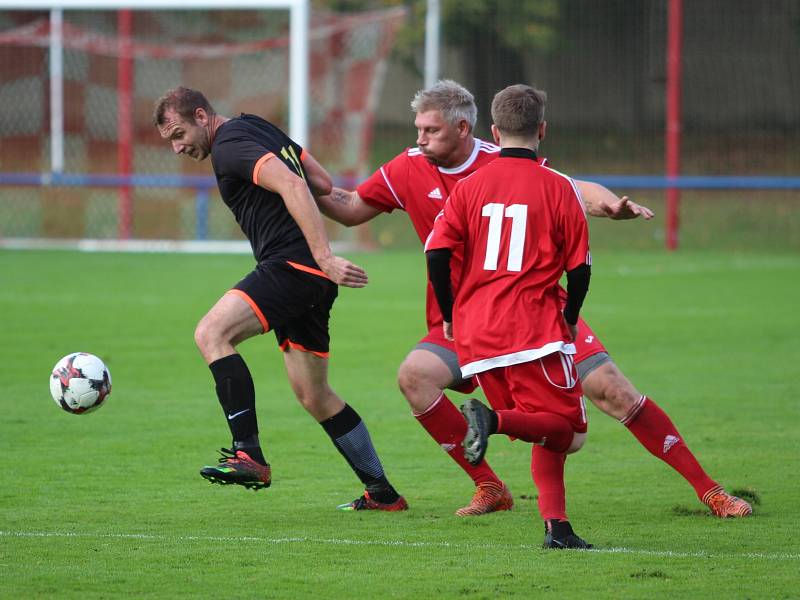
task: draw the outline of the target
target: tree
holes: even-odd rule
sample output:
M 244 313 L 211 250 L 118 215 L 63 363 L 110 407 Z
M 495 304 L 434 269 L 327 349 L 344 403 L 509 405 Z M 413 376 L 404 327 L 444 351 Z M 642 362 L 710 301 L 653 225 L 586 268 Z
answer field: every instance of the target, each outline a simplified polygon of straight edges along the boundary
M 563 6 L 568 0 L 442 0 L 442 46 L 459 50 L 467 80 L 461 82 L 474 93 L 479 111 L 479 134 L 488 135 L 491 100 L 495 93 L 510 84 L 527 82 L 523 61 L 526 53 L 547 51 L 553 48 L 560 34 L 558 29 Z M 405 4 L 409 9 L 409 21 L 399 33 L 395 51 L 402 61 L 422 77 L 420 48 L 424 47 L 426 0 L 314 0 L 314 8 L 338 11 L 361 11 Z M 445 72 L 440 72 L 443 77 L 453 76 Z

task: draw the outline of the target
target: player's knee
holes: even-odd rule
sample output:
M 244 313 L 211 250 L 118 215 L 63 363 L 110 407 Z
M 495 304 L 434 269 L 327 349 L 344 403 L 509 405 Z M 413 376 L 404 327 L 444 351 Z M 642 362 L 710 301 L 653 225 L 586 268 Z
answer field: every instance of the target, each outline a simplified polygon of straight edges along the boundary
M 201 353 L 206 354 L 213 342 L 214 336 L 213 330 L 210 326 L 207 319 L 203 318 L 197 325 L 194 332 L 194 341 Z
M 414 413 L 419 414 L 424 413 L 438 398 L 442 391 L 430 375 L 423 369 L 419 368 L 409 361 L 404 361 L 399 368 L 397 380 L 400 391 L 406 399 Z
M 585 442 L 587 437 L 587 433 L 583 432 L 584 433 L 574 433 L 572 442 L 568 449 L 567 449 L 566 453 L 569 454 L 579 451 L 583 446 Z
M 398 371 L 397 380 L 399 388 L 404 395 L 408 397 L 418 390 L 424 378 L 424 374 L 406 359 L 400 366 Z

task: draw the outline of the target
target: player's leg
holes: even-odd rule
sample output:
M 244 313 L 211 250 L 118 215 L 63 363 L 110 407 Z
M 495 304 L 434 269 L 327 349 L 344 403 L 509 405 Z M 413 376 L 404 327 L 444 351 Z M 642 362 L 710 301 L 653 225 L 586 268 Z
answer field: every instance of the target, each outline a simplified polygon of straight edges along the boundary
M 558 453 L 577 450 L 580 446 L 573 445 L 574 433 L 585 431 L 585 414 L 583 410 L 581 390 L 573 362 L 570 356 L 557 352 L 530 362 L 488 370 L 475 376 L 491 404 L 492 410 L 475 399 L 467 400 L 462 409 L 468 424 L 468 429 L 464 442 L 465 454 L 471 462 L 483 458 L 490 434 L 501 434 L 543 446 Z M 563 407 L 556 397 L 564 396 Z
M 328 384 L 328 360 L 329 342 L 328 323 L 331 309 L 337 294 L 337 286 L 308 274 L 312 283 L 320 287 L 320 294 L 307 304 L 313 306 L 275 330 L 279 345 L 284 352 L 284 363 L 290 384 L 299 402 L 320 424 L 366 488 L 364 495 L 352 502 L 338 507 L 343 510 L 376 509 L 390 511 L 404 510 L 408 507 L 404 498 L 398 494 L 389 482 L 373 445 L 366 426 L 356 411 L 336 394 Z
M 582 318 L 579 322 L 579 335 L 575 342 L 578 352 L 577 365 L 585 396 L 602 411 L 620 421 L 649 452 L 666 463 L 682 475 L 694 489 L 699 499 L 707 505 L 717 517 L 746 516 L 752 513 L 750 504 L 726 493 L 723 487 L 709 477 L 686 444 L 683 438 L 667 414 L 651 399 L 639 392 L 609 357 L 605 349 Z
M 487 415 L 490 430 L 533 442 L 531 473 L 538 492 L 538 507 L 545 526 L 544 548 L 587 548 L 592 547 L 575 534 L 567 517 L 564 478 L 565 453 L 577 451 L 586 439 L 586 416 L 582 401 L 581 388 L 574 365 L 569 357 L 557 352 L 537 360 L 481 373 L 478 377 L 481 386 L 495 410 Z M 470 433 L 474 428 L 474 420 L 468 416 Z
M 328 359 L 309 352 L 289 347 L 284 353 L 284 360 L 289 381 L 298 400 L 326 431 L 333 443 L 365 486 L 365 494 L 351 503 L 340 506 L 342 510 L 378 509 L 390 511 L 405 510 L 408 504 L 396 491 L 389 482 L 373 445 L 366 426 L 356 411 L 338 397 L 328 384 L 327 377 Z
M 260 448 L 255 405 L 255 392 L 251 374 L 243 358 L 234 348 L 241 341 L 264 332 L 263 315 L 259 315 L 243 294 L 229 293 L 224 295 L 200 321 L 195 331 L 195 341 L 214 378 L 217 396 L 226 418 L 233 440 L 231 450 L 222 449 L 222 459 L 218 465 L 204 467 L 200 474 L 211 482 L 239 484 L 257 489 L 270 486 L 271 473 Z
M 501 510 L 510 510 L 513 506 L 513 497 L 505 485 L 494 472 L 485 460 L 473 466 L 466 460 L 461 445 L 467 428 L 465 419 L 443 391 L 447 388 L 463 389 L 469 383 L 462 379 L 454 349 L 441 335 L 439 340 L 434 333 L 427 336 L 409 354 L 400 366 L 398 377 L 399 387 L 412 409 L 415 418 L 444 451 L 448 454 L 475 483 L 476 489 L 470 504 L 457 510 L 457 516 L 477 516 Z
M 567 454 L 555 452 L 539 445 L 534 445 L 532 449 L 531 468 L 531 473 L 538 492 L 537 502 L 540 515 L 544 522 L 545 534 L 543 547 L 553 549 L 585 549 L 593 547 L 575 533 L 567 516 L 566 507 L 566 492 L 564 482 L 564 468 Z

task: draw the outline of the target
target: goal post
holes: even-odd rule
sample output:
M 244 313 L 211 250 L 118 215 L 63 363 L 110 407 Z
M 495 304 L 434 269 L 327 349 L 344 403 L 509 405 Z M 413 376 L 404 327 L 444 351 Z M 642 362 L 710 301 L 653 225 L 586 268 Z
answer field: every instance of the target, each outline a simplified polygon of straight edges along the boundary
M 303 146 L 308 141 L 308 100 L 309 45 L 308 36 L 309 14 L 309 0 L 193 0 L 189 2 L 178 0 L 137 0 L 134 4 L 128 0 L 0 0 L 0 10 L 50 10 L 50 67 L 51 172 L 62 173 L 64 164 L 63 125 L 63 10 L 182 10 L 288 9 L 290 16 L 289 63 L 289 94 L 293 101 L 289 105 L 289 135 Z
M 199 0 L 187 8 L 183 3 L 166 0 L 137 2 L 135 9 L 118 0 L 0 1 L 0 98 L 5 108 L 0 114 L 0 245 L 8 245 L 9 238 L 224 240 L 242 238 L 221 207 L 207 166 L 174 159 L 150 123 L 154 101 L 167 90 L 181 84 L 202 90 L 220 114 L 256 113 L 277 124 L 315 155 L 343 188 L 368 173 L 372 129 L 386 70 L 386 63 L 396 35 L 406 16 L 406 9 L 399 7 L 355 13 L 310 12 L 308 0 L 234 0 L 227 2 Z

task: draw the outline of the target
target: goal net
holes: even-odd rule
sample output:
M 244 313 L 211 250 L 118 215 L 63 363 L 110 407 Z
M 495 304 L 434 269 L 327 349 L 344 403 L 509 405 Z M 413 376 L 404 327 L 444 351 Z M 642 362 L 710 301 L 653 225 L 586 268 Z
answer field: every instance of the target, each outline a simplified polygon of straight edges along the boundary
M 99 11 L 71 10 L 63 11 L 63 176 L 51 181 L 41 175 L 51 171 L 50 80 L 50 13 L 45 11 L 0 11 L 0 212 L 0 238 L 238 239 L 239 231 L 217 198 L 208 165 L 175 158 L 150 122 L 154 101 L 168 89 L 182 85 L 202 90 L 220 114 L 256 113 L 288 130 L 289 96 L 289 12 L 276 10 Z M 374 111 L 380 94 L 387 57 L 405 14 L 403 8 L 352 14 L 312 13 L 309 32 L 308 135 L 306 146 L 344 186 L 367 171 Z

